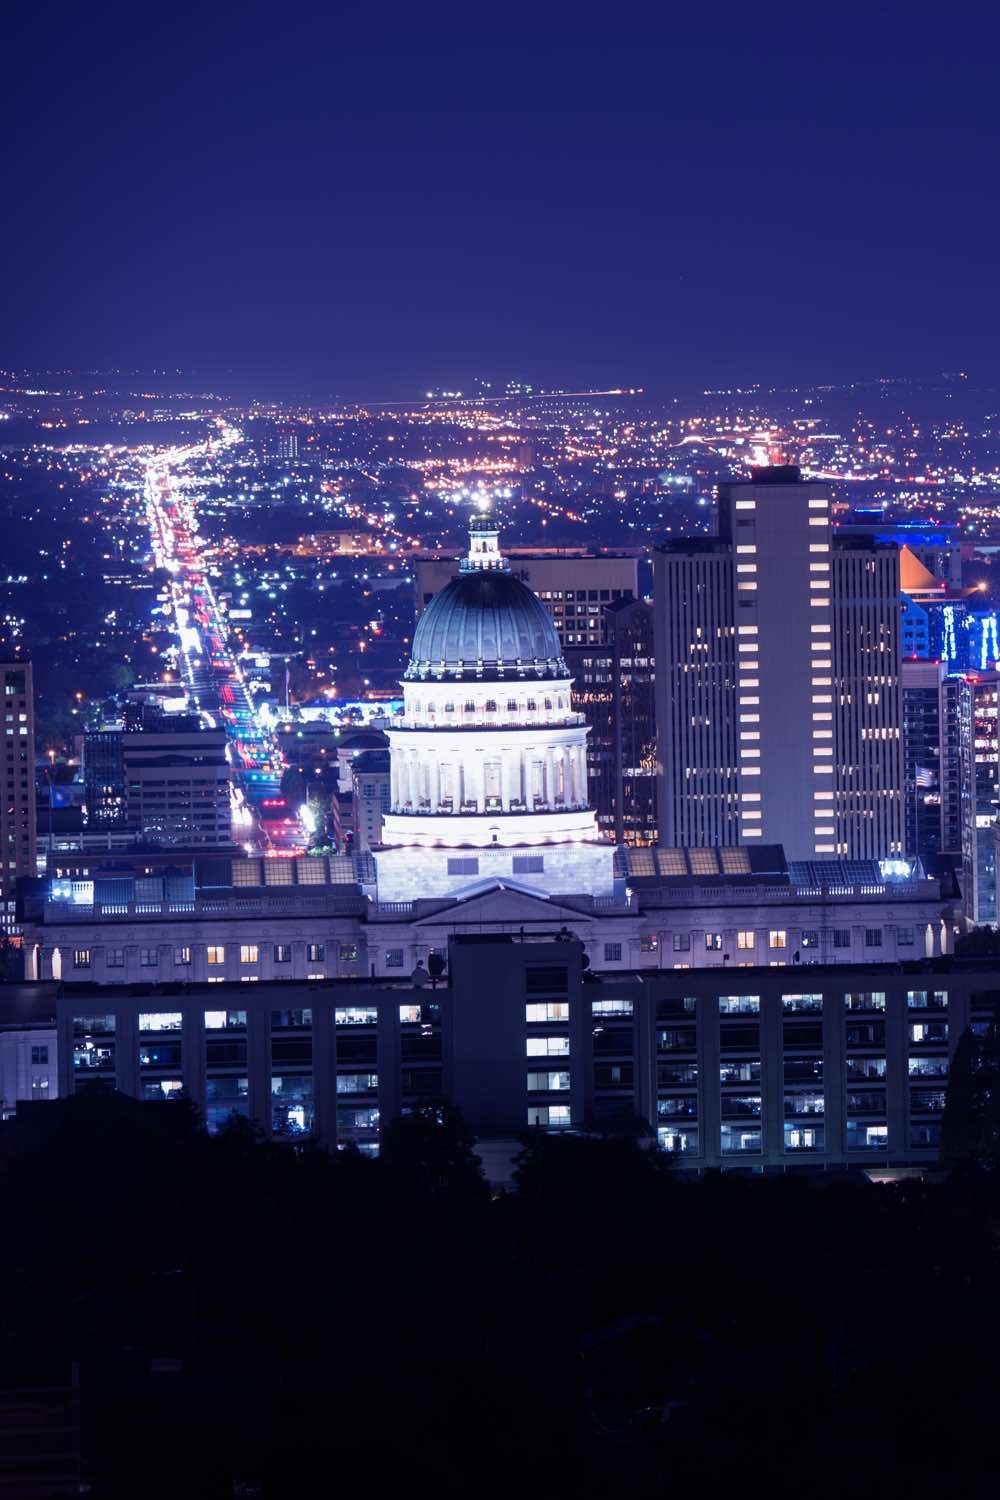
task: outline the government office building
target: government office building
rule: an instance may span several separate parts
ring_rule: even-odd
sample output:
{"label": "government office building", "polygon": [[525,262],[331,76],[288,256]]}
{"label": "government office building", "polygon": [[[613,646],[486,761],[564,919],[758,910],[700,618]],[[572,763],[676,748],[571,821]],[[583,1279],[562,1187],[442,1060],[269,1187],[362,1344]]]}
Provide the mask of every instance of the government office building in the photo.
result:
{"label": "government office building", "polygon": [[770,1170],[921,1166],[937,1160],[950,1056],[966,1025],[981,1030],[993,1022],[1000,993],[1000,966],[994,960],[935,959],[899,965],[865,964],[592,973],[582,967],[582,947],[574,939],[469,934],[449,942],[444,983],[431,989],[425,972],[404,979],[102,986],[83,983],[38,987],[53,997],[62,1095],[104,1083],[145,1100],[169,1100],[186,1091],[214,1132],[235,1112],[280,1140],[315,1136],[326,1145],[376,1152],[386,1124],[422,1102],[446,1096],[462,1109],[491,1173],[499,1180],[529,1127],[603,1133],[633,1130],[673,1154],[685,1168],[734,1167]]}

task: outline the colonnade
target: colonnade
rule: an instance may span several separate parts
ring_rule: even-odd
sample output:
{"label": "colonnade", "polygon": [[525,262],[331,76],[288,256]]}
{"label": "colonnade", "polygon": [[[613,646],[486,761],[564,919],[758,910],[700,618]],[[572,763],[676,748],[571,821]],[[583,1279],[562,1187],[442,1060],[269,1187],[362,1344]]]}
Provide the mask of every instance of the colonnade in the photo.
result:
{"label": "colonnade", "polygon": [[574,743],[545,746],[464,749],[451,746],[443,750],[394,746],[391,753],[391,807],[395,812],[420,811],[449,813],[463,811],[528,810],[586,806],[587,800],[585,740]]}

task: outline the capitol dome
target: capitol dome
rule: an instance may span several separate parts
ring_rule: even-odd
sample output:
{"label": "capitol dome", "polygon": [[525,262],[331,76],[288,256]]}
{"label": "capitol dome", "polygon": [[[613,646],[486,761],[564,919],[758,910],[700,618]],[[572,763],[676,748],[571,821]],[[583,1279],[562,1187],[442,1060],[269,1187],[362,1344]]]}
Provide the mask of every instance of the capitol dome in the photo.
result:
{"label": "capitol dome", "polygon": [[497,545],[497,527],[491,514],[474,517],[470,530],[470,553],[460,564],[460,574],[431,599],[416,627],[409,666],[403,676],[406,681],[566,680],[569,674],[551,615],[528,587],[511,575]]}
{"label": "capitol dome", "polygon": [[417,624],[406,680],[480,680],[496,678],[566,679],[569,675],[551,616],[530,589],[507,572],[476,571],[460,574],[432,599]]}

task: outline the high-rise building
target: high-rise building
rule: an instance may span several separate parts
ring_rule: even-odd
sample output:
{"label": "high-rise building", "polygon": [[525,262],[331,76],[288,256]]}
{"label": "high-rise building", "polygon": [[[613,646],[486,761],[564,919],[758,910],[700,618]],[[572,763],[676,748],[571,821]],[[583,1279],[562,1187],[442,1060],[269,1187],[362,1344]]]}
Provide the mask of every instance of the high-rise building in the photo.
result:
{"label": "high-rise building", "polygon": [[128,826],[142,842],[189,847],[204,845],[229,845],[232,839],[231,770],[226,755],[226,731],[204,728],[197,715],[165,715],[133,732],[122,733]]}
{"label": "high-rise building", "polygon": [[36,799],[34,765],[34,719],[32,663],[25,658],[9,652],[0,661],[0,672],[5,720],[0,765],[4,794],[0,803],[0,932],[13,925],[15,885],[19,877],[34,876],[36,872]]}
{"label": "high-rise building", "polygon": [[864,537],[834,538],[828,485],[803,481],[791,466],[756,470],[751,481],[720,486],[718,538],[673,540],[657,550],[654,563],[657,719],[661,770],[660,838],[667,845],[733,844],[753,840],[782,844],[791,858],[883,858],[899,854],[903,845],[898,548]]}
{"label": "high-rise building", "polygon": [[904,800],[904,853],[910,858],[936,855],[942,851],[942,672],[939,662],[904,660],[901,665],[901,681],[903,728]]}
{"label": "high-rise building", "polygon": [[127,825],[127,806],[123,735],[121,728],[104,728],[86,733],[83,743],[83,766],[87,828],[98,831],[123,828]]}
{"label": "high-rise building", "polygon": [[980,675],[970,675],[959,680],[960,807],[961,821],[962,887],[966,917],[976,924],[994,924],[997,919],[996,865],[996,833],[1000,744],[998,737],[998,693],[1000,689],[1000,674],[992,672]]}
{"label": "high-rise building", "polygon": [[[541,601],[552,617],[560,643],[565,648],[604,643],[604,609],[609,603],[637,598],[638,592],[638,558],[617,554],[587,555],[578,551],[560,554],[519,551],[507,555],[509,574],[528,587]],[[420,558],[414,564],[415,607],[418,619],[430,601],[455,576],[456,564],[452,559]]]}
{"label": "high-rise building", "polygon": [[587,745],[588,790],[601,830],[618,844],[639,846],[657,843],[656,797],[658,781],[654,689],[653,609],[644,601],[623,599],[604,606],[604,645],[567,648],[566,660],[573,677],[572,706],[584,715],[590,727]]}

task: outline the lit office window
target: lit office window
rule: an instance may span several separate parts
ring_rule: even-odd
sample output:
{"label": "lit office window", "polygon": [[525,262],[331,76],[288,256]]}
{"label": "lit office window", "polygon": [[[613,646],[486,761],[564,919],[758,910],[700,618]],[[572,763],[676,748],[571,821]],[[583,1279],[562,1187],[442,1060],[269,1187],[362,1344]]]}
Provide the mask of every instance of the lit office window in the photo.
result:
{"label": "lit office window", "polygon": [[183,1016],[181,1012],[155,1012],[153,1013],[140,1013],[138,1019],[138,1028],[140,1032],[144,1031],[155,1032],[178,1031],[182,1030]]}
{"label": "lit office window", "polygon": [[719,1015],[735,1015],[758,1014],[760,1009],[760,996],[742,995],[744,996],[719,996]]}
{"label": "lit office window", "polygon": [[554,1070],[553,1071],[531,1072],[527,1073],[527,1091],[532,1092],[551,1092],[568,1090],[570,1086],[570,1075],[568,1071]]}
{"label": "lit office window", "polygon": [[533,1024],[548,1022],[568,1022],[569,1016],[569,1004],[565,1001],[551,1001],[547,1002],[526,1002],[526,1023]]}

